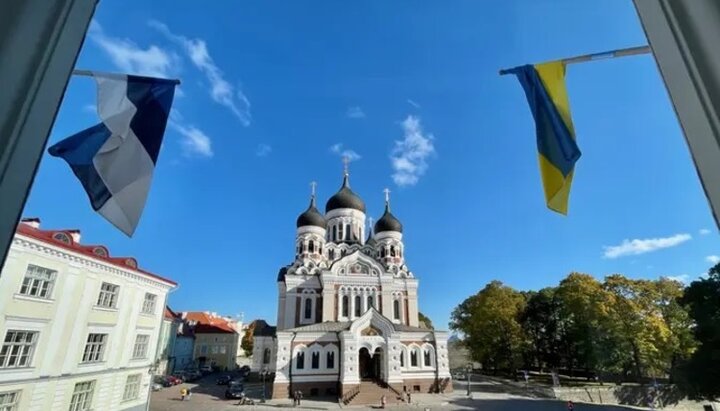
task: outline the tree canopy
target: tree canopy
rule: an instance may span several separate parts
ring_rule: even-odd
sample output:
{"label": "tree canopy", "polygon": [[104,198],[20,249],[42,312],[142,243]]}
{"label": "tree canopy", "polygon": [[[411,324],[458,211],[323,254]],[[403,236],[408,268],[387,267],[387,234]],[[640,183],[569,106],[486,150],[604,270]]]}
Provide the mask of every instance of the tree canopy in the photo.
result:
{"label": "tree canopy", "polygon": [[430,318],[425,315],[421,312],[418,313],[419,320],[425,327],[426,328],[433,330],[435,328],[434,327]]}

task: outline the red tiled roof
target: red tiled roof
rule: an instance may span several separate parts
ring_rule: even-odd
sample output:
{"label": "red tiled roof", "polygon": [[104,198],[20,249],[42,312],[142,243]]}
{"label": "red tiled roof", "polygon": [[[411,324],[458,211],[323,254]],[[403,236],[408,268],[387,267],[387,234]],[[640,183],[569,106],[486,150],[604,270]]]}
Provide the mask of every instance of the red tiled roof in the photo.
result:
{"label": "red tiled roof", "polygon": [[236,333],[236,330],[232,327],[228,321],[220,317],[213,316],[204,312],[187,312],[185,318],[186,321],[197,323],[194,328],[194,334],[203,333]]}
{"label": "red tiled roof", "polygon": [[79,230],[43,230],[33,227],[25,222],[39,222],[39,219],[33,218],[24,219],[17,227],[16,234],[24,235],[50,244],[54,246],[66,249],[119,267],[123,269],[137,272],[169,284],[175,286],[176,282],[141,269],[137,265],[137,261],[131,257],[110,257],[107,247],[100,245],[82,245],[74,241],[71,234],[75,233],[79,233]]}
{"label": "red tiled roof", "polygon": [[170,307],[166,305],[165,308],[164,313],[164,317],[165,319],[174,320],[178,319],[178,315],[170,309]]}

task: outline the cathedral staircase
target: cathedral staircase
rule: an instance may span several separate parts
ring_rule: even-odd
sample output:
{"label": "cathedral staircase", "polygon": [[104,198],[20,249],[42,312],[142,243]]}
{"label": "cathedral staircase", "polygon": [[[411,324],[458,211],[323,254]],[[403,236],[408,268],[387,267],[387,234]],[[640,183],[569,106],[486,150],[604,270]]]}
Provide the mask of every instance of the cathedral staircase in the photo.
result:
{"label": "cathedral staircase", "polygon": [[388,385],[381,381],[362,381],[357,392],[348,403],[347,405],[370,405],[368,404],[380,405],[382,396],[386,396],[386,405],[392,405],[399,404],[403,402],[397,391],[391,389]]}

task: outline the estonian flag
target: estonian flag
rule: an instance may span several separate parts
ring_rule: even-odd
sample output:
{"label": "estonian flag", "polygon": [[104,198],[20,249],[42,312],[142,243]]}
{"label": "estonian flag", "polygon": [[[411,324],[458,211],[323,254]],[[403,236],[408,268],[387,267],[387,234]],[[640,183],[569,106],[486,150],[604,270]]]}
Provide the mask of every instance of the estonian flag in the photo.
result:
{"label": "estonian flag", "polygon": [[93,209],[130,237],[134,233],[145,205],[174,95],[176,80],[171,80],[125,75],[92,73],[98,88],[98,114],[102,122],[67,138],[49,148],[49,155],[64,158],[87,192]]}
{"label": "estonian flag", "polygon": [[565,64],[561,61],[540,64],[520,66],[506,71],[517,76],[524,90],[536,124],[537,142],[540,168],[547,206],[557,212],[567,215],[569,193],[573,175],[574,166],[581,154],[576,142],[569,107],[569,102],[565,85]]}

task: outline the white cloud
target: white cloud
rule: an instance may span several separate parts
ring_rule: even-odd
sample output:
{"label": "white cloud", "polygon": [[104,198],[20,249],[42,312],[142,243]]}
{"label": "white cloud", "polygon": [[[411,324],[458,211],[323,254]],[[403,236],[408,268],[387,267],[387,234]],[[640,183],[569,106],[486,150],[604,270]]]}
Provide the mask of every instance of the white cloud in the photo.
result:
{"label": "white cloud", "polygon": [[184,155],[189,157],[198,156],[208,158],[213,156],[211,140],[204,132],[194,126],[187,126],[171,120],[168,124],[175,130],[183,136],[181,143]]}
{"label": "white cloud", "polygon": [[706,228],[702,228],[704,229],[700,229],[699,232],[700,235],[707,235],[711,233],[711,230],[710,230]]}
{"label": "white cloud", "polygon": [[214,101],[230,110],[240,121],[245,127],[251,123],[250,102],[241,89],[234,86],[225,79],[223,74],[210,55],[205,41],[201,39],[191,39],[184,36],[173,34],[165,24],[154,20],[148,24],[182,47],[192,62],[206,77],[210,85],[210,96]]}
{"label": "white cloud", "polygon": [[255,153],[257,157],[263,157],[268,155],[272,152],[272,148],[270,145],[264,144],[259,144],[257,148]]}
{"label": "white cloud", "polygon": [[83,105],[82,109],[84,112],[91,113],[97,113],[97,108],[96,104],[92,103],[93,104],[87,104]]}
{"label": "white cloud", "polygon": [[650,252],[665,248],[674,247],[693,238],[688,234],[677,234],[673,236],[661,238],[639,239],[625,239],[620,245],[604,247],[604,257],[611,259],[629,255],[636,255]]}
{"label": "white cloud", "polygon": [[392,151],[390,156],[393,170],[392,178],[395,183],[400,186],[406,186],[416,184],[421,176],[425,173],[428,167],[427,158],[436,152],[433,143],[434,136],[428,133],[424,133],[421,126],[419,117],[409,115],[402,123],[404,134],[403,140],[395,141],[395,146]]}
{"label": "white cloud", "polygon": [[419,109],[421,108],[420,104],[411,99],[406,99],[407,103],[416,108]]}
{"label": "white cloud", "polygon": [[346,112],[346,116],[349,118],[356,119],[361,119],[366,117],[366,115],[362,109],[358,106],[353,106],[348,108]]}
{"label": "white cloud", "polygon": [[347,157],[349,161],[354,161],[358,160],[362,158],[358,153],[351,149],[344,149],[342,143],[336,143],[330,147],[330,151],[342,157]]}
{"label": "white cloud", "polygon": [[127,39],[112,37],[105,34],[101,26],[97,21],[93,20],[90,25],[89,34],[90,39],[100,47],[110,58],[114,64],[119,69],[126,73],[143,75],[155,77],[168,78],[172,76],[172,69],[177,66],[178,59],[175,54],[154,45],[144,48],[139,46]]}
{"label": "white cloud", "polygon": [[705,257],[705,261],[706,261],[712,264],[718,264],[716,263],[720,262],[720,256],[715,255],[712,255]]}
{"label": "white cloud", "polygon": [[665,278],[685,284],[687,284],[691,281],[688,274],[679,274],[681,275],[669,276],[662,276]]}

